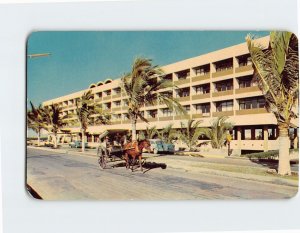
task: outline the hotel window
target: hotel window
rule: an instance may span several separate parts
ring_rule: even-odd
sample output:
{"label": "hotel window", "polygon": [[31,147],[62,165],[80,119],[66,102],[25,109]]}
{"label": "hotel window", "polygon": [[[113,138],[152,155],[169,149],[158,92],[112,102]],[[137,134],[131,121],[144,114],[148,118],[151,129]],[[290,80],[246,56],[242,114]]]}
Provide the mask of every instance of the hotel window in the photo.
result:
{"label": "hotel window", "polygon": [[106,103],[104,106],[105,111],[106,110],[111,109],[111,103]]}
{"label": "hotel window", "polygon": [[162,109],[163,117],[172,116],[172,110],[168,109],[170,108],[164,108],[166,109]]}
{"label": "hotel window", "polygon": [[123,120],[129,120],[130,118],[129,119],[129,114],[125,113],[127,114],[123,114]]}
{"label": "hotel window", "polygon": [[255,129],[254,134],[255,132],[255,140],[263,140],[263,129]]}
{"label": "hotel window", "polygon": [[177,98],[180,97],[186,97],[190,96],[190,88],[183,88],[178,90],[177,91]]}
{"label": "hotel window", "polygon": [[233,67],[233,59],[231,58],[229,59],[228,59],[218,62],[215,63],[216,72],[224,71],[225,70],[232,69]]}
{"label": "hotel window", "polygon": [[111,94],[111,90],[108,90],[104,92],[107,94],[105,95],[110,96]]}
{"label": "hotel window", "polygon": [[194,70],[195,74],[198,76],[200,76],[208,74],[210,70],[210,65],[208,64],[204,66],[195,67]]}
{"label": "hotel window", "polygon": [[158,111],[156,110],[149,110],[151,111],[147,111],[148,115],[147,117],[150,118],[156,118],[157,116]]}
{"label": "hotel window", "polygon": [[234,89],[233,88],[233,81],[231,80],[232,81],[219,82],[215,83],[215,90],[218,92],[230,90]]}
{"label": "hotel window", "polygon": [[121,101],[118,101],[114,102],[116,107],[120,107],[121,105]]}
{"label": "hotel window", "polygon": [[121,92],[121,88],[118,88],[114,89],[114,90],[116,94],[120,94]]}
{"label": "hotel window", "polygon": [[207,85],[203,85],[195,86],[195,90],[196,94],[205,94],[210,93],[210,86],[208,83]]}
{"label": "hotel window", "polygon": [[190,76],[190,70],[189,69],[187,70],[181,71],[176,73],[179,80],[181,79],[185,79]]}
{"label": "hotel window", "polygon": [[172,74],[168,74],[164,76],[163,79],[170,81],[174,80],[173,79],[173,78]]}
{"label": "hotel window", "polygon": [[242,133],[242,140],[250,140],[252,139],[251,135],[252,136],[251,130],[252,129],[248,128],[249,129],[245,128]]}
{"label": "hotel window", "polygon": [[128,107],[128,103],[129,105],[128,100],[123,100],[123,105],[124,107]]}
{"label": "hotel window", "polygon": [[204,116],[209,116],[210,114],[210,104],[208,103],[206,104],[197,104],[196,107],[196,113],[198,114],[202,114]]}
{"label": "hotel window", "polygon": [[249,55],[245,55],[238,58],[239,66],[240,67],[245,66],[252,65],[252,60],[250,56]]}
{"label": "hotel window", "polygon": [[183,107],[188,114],[190,111],[190,105],[187,105],[183,106]]}
{"label": "hotel window", "polygon": [[265,106],[265,99],[262,97],[255,97],[257,98],[252,98],[240,99],[239,102],[239,109],[241,110],[245,109],[249,109],[264,108]]}
{"label": "hotel window", "polygon": [[216,108],[217,112],[219,112],[232,111],[233,109],[233,101],[231,100],[232,101],[217,102],[216,104]]}

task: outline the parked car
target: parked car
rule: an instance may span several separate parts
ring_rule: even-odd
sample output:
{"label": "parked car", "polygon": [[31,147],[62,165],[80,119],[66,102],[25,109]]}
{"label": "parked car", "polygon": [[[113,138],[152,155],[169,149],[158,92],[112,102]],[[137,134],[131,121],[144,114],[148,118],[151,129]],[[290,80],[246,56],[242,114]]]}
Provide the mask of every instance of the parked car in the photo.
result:
{"label": "parked car", "polygon": [[172,153],[172,155],[175,151],[175,147],[174,145],[170,143],[166,143],[159,139],[151,139],[149,140],[150,144],[150,152],[155,153],[153,154],[164,153]]}
{"label": "parked car", "polygon": [[[76,141],[69,143],[69,146],[72,148],[81,148],[82,146],[82,141],[76,140],[78,141]],[[88,145],[87,141],[86,143],[85,141],[85,147],[89,146]]]}

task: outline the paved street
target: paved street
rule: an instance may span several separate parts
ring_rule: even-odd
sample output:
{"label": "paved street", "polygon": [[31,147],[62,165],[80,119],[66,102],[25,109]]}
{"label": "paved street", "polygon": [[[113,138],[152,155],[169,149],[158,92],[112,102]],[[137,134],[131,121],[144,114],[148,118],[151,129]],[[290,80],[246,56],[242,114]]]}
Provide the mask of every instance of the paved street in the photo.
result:
{"label": "paved street", "polygon": [[[58,153],[54,151],[46,151],[35,149],[27,149],[27,182],[43,199],[50,200],[95,199],[100,200],[184,200],[207,199],[247,199],[286,198],[294,196],[297,191],[296,183],[286,183],[277,178],[276,182],[268,182],[246,179],[242,177],[232,177],[209,172],[190,169],[184,166],[185,161],[179,159],[177,163],[173,162],[176,158],[167,159],[171,156],[162,156],[157,159],[153,158],[146,163],[145,170],[145,174],[138,170],[133,172],[126,170],[122,162],[118,162],[114,163],[117,167],[101,170],[97,162],[97,158],[85,155]],[[201,163],[199,160],[194,163]],[[166,169],[161,165],[166,165]]]}

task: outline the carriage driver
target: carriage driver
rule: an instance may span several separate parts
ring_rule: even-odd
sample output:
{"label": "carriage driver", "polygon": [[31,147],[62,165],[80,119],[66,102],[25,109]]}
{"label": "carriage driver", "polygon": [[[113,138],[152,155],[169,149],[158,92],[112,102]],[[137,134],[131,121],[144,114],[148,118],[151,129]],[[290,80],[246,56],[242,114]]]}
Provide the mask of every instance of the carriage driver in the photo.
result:
{"label": "carriage driver", "polygon": [[109,137],[107,136],[103,137],[105,138],[99,138],[100,142],[101,149],[102,149],[106,156],[110,156],[109,155],[111,151],[111,149],[109,141]]}

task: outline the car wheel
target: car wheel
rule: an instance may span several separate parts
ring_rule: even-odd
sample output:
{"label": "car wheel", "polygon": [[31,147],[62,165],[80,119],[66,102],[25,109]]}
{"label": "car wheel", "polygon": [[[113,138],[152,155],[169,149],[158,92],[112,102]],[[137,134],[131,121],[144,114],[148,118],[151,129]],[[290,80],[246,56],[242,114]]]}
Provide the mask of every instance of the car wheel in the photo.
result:
{"label": "car wheel", "polygon": [[158,150],[156,149],[154,149],[153,152],[154,154],[158,154]]}

